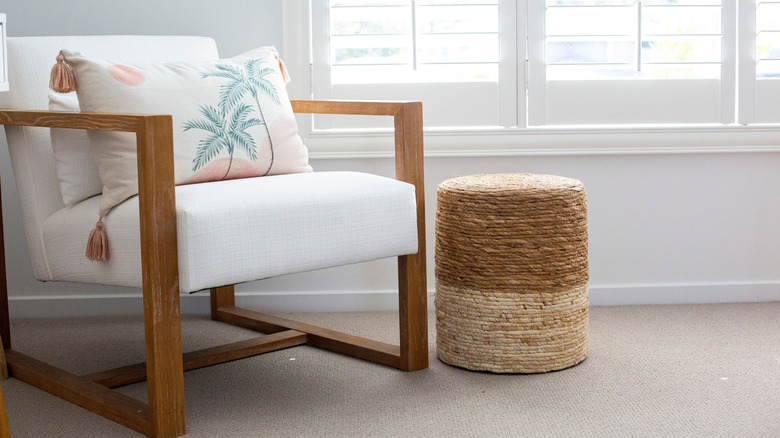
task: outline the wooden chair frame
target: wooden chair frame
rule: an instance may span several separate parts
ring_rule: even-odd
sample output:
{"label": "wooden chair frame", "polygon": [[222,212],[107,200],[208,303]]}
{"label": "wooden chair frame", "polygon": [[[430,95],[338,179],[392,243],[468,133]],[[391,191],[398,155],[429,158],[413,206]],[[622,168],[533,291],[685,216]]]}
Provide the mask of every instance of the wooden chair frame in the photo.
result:
{"label": "wooden chair frame", "polygon": [[[425,369],[428,365],[427,306],[424,205],[422,106],[420,102],[292,101],[294,111],[300,113],[394,116],[396,178],[414,185],[416,190],[418,253],[398,257],[400,347],[236,307],[233,285],[210,289],[212,319],[262,332],[263,336],[181,355],[181,328],[179,299],[172,118],[168,115],[148,115],[105,113],[71,113],[44,111],[0,110],[0,124],[36,127],[86,129],[135,132],[137,138],[141,243],[146,362],[110,370],[78,376],[32,358],[11,348],[4,250],[0,251],[0,334],[5,350],[10,375],[150,437],[166,438],[185,435],[183,371],[216,364],[297,345],[306,344],[408,371]],[[116,387],[144,380],[148,381],[148,405],[112,390]],[[2,211],[0,207],[0,244],[2,244]]]}

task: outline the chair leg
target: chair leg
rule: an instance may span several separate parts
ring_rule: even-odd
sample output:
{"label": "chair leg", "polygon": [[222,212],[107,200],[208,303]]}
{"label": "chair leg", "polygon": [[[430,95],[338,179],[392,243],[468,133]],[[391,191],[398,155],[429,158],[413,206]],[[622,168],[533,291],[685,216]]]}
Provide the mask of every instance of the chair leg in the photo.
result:
{"label": "chair leg", "polygon": [[144,309],[148,390],[149,417],[151,425],[151,436],[159,438],[179,437],[185,434],[182,349],[181,344],[181,327],[178,288],[171,290],[152,285],[144,287]]}
{"label": "chair leg", "polygon": [[218,287],[210,289],[211,311],[212,320],[221,320],[217,312],[221,308],[235,307],[235,289],[233,285]]}
{"label": "chair leg", "polygon": [[8,423],[4,401],[2,391],[0,388],[0,438],[10,438],[9,426]]}
{"label": "chair leg", "polygon": [[417,371],[428,367],[428,346],[426,273],[424,251],[420,253],[398,257],[399,293],[400,352],[400,368],[405,371]]}
{"label": "chair leg", "polygon": [[174,175],[173,133],[171,116],[148,117],[136,133],[137,142],[142,275],[145,328],[150,436],[164,438],[185,435],[182,346],[178,277],[178,265]]}

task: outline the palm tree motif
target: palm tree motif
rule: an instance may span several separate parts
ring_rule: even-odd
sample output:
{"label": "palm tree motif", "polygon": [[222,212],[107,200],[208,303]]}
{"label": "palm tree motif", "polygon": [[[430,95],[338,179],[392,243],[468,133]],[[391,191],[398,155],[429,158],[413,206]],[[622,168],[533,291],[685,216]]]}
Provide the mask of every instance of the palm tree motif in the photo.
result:
{"label": "palm tree motif", "polygon": [[263,66],[260,59],[247,59],[242,67],[216,63],[214,71],[203,73],[201,78],[216,77],[229,79],[229,82],[220,87],[219,104],[220,110],[238,103],[248,91],[254,99],[269,140],[271,156],[270,164],[264,175],[269,173],[274,163],[274,151],[273,142],[260,102],[260,94],[267,96],[278,106],[282,105],[275,86],[266,77],[277,72],[272,68]]}
{"label": "palm tree motif", "polygon": [[191,120],[183,124],[184,130],[197,129],[206,131],[211,135],[200,141],[193,162],[193,173],[204,166],[219,153],[226,148],[230,158],[226,174],[219,180],[223,180],[228,176],[233,160],[233,156],[236,148],[241,149],[253,162],[257,157],[257,147],[253,137],[245,131],[256,125],[265,125],[265,122],[255,118],[248,117],[252,110],[251,106],[244,103],[222,106],[218,109],[208,105],[199,107],[199,111],[206,118]]}

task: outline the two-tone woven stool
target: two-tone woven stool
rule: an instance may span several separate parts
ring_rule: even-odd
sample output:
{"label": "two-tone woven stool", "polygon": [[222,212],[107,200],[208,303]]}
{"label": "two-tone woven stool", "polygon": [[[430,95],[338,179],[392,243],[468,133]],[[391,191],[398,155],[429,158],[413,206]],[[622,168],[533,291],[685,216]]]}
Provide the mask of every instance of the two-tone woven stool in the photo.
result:
{"label": "two-tone woven stool", "polygon": [[445,363],[469,369],[503,373],[537,373],[563,369],[577,364],[586,358],[588,347],[588,294],[587,209],[584,185],[575,179],[546,175],[520,174],[496,174],[460,177],[445,181],[438,187],[436,221],[436,300],[437,356]]}

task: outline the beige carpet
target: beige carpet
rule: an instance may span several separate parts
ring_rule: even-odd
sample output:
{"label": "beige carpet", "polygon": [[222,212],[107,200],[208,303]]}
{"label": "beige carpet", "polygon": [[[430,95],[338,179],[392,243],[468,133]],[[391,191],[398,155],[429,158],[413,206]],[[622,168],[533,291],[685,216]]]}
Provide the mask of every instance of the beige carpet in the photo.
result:
{"label": "beige carpet", "polygon": [[[591,308],[589,359],[574,368],[544,375],[498,375],[465,371],[444,364],[435,359],[435,322],[431,314],[431,367],[421,372],[407,373],[303,346],[186,373],[185,380],[188,437],[716,437],[780,437],[780,303],[753,304],[603,307]],[[13,345],[18,350],[78,373],[89,372],[143,360],[142,322],[139,317],[18,320],[12,322]],[[140,435],[11,378],[2,383],[13,437],[136,437]],[[307,321],[388,341],[397,341],[395,313],[296,314]],[[188,316],[184,324],[185,351],[250,337],[254,333],[209,321],[205,316]],[[124,393],[145,399],[145,385],[139,384],[122,388]]]}

